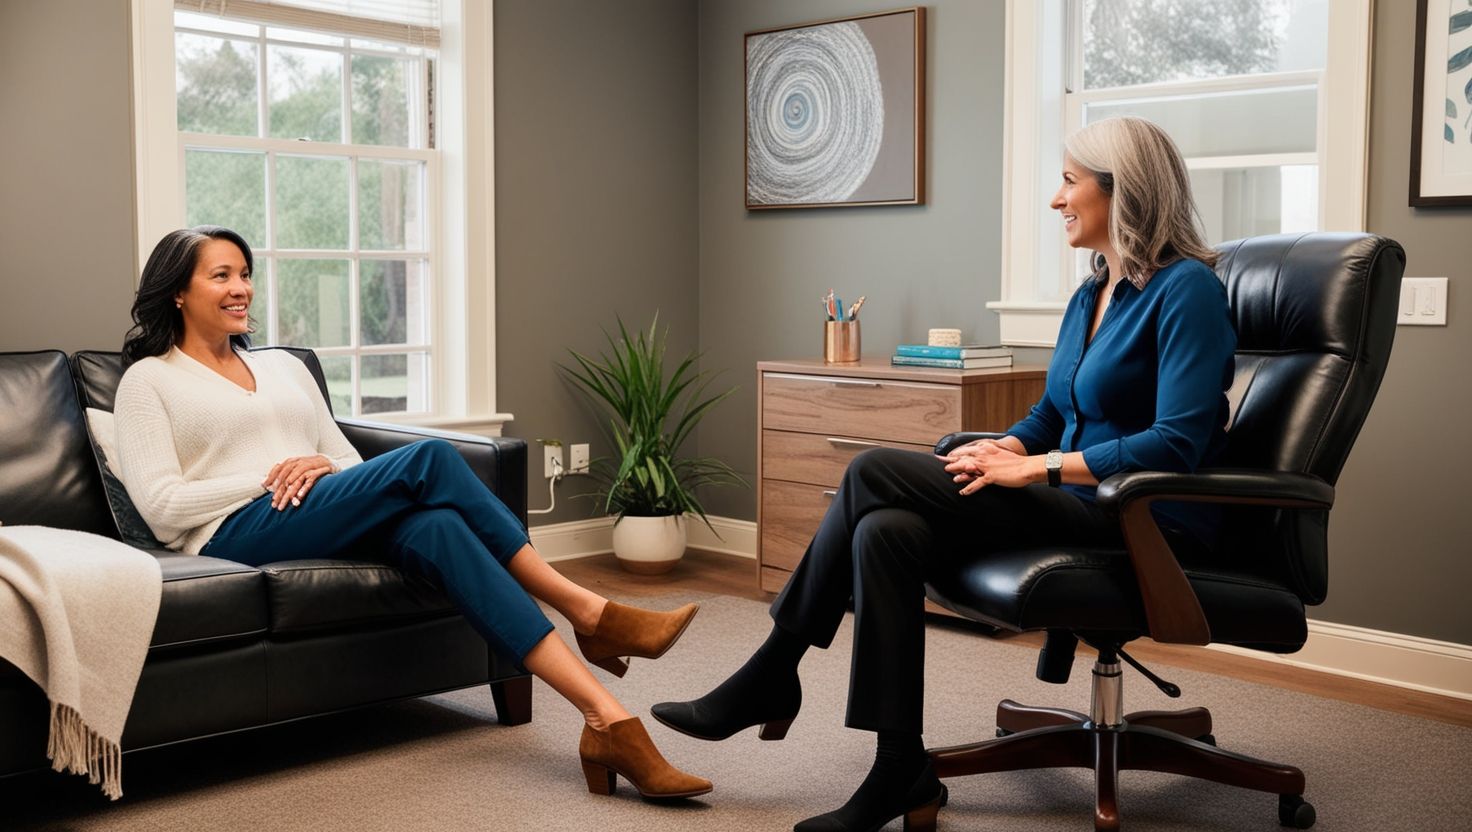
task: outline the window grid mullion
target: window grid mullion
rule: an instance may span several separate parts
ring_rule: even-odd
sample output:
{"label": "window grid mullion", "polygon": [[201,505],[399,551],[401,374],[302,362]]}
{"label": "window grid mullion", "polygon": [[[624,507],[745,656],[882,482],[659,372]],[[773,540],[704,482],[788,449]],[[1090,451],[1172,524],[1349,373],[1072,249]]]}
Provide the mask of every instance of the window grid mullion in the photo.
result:
{"label": "window grid mullion", "polygon": [[268,123],[269,115],[269,78],[267,66],[268,57],[262,26],[256,38],[256,46],[258,61],[258,85],[259,85],[257,106],[258,114],[258,138],[268,138],[270,135]]}

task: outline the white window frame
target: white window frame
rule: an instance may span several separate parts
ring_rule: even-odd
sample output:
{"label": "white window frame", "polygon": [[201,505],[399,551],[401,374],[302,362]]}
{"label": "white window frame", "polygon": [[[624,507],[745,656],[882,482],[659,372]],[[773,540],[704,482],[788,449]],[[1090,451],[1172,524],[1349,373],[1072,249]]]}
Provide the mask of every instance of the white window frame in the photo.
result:
{"label": "white window frame", "polygon": [[[1075,284],[1072,254],[1061,237],[1059,225],[1046,216],[1048,202],[1057,185],[1063,136],[1080,125],[1085,103],[1185,92],[1198,93],[1318,84],[1317,153],[1191,159],[1194,168],[1319,163],[1319,222],[1321,230],[1362,231],[1365,223],[1369,101],[1373,0],[1336,0],[1328,6],[1326,67],[1317,71],[1216,79],[1201,82],[1156,84],[1113,90],[1067,93],[1066,72],[1082,73],[1068,57],[1075,52],[1066,42],[1068,14],[1077,14],[1077,5],[1067,0],[1006,0],[1006,27],[1004,117],[1003,240],[1001,258],[1001,298],[986,305],[1001,317],[1001,342],[1015,346],[1054,347],[1068,296]],[[1039,287],[1056,279],[1057,286]]]}
{"label": "white window frame", "polygon": [[[421,158],[438,167],[426,194],[431,278],[428,328],[432,332],[430,414],[370,414],[374,420],[439,427],[497,436],[513,415],[495,410],[495,279],[492,15],[488,4],[447,0],[443,3],[437,71],[435,152],[312,142],[311,154],[359,157]],[[159,238],[184,224],[184,147],[230,145],[298,154],[305,148],[290,140],[192,135],[176,129],[173,0],[131,0],[138,272]],[[374,347],[357,347],[358,355],[384,351]],[[392,347],[385,351],[403,353],[404,347]],[[342,351],[323,348],[322,355]]]}

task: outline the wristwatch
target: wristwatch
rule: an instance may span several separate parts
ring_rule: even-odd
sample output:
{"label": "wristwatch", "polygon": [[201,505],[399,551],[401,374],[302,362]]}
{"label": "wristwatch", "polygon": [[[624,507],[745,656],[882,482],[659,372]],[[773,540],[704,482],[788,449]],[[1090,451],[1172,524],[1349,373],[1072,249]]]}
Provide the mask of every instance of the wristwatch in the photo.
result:
{"label": "wristwatch", "polygon": [[1061,483],[1061,475],[1063,464],[1063,453],[1059,450],[1055,449],[1048,452],[1045,457],[1045,468],[1047,475],[1047,482],[1050,487],[1058,487]]}

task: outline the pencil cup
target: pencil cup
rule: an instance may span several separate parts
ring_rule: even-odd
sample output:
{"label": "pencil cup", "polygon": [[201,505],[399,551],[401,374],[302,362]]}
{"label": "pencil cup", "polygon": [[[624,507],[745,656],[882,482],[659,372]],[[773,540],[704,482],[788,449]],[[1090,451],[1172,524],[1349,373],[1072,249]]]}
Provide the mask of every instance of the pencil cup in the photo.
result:
{"label": "pencil cup", "polygon": [[860,361],[860,323],[856,321],[826,321],[824,329],[824,363],[853,363]]}

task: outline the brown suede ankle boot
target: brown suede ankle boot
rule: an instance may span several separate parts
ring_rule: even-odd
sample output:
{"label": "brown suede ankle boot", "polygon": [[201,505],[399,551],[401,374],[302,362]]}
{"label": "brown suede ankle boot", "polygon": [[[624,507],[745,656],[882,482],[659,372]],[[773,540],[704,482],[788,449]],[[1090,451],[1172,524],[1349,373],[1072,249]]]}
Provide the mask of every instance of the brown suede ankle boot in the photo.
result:
{"label": "brown suede ankle boot", "polygon": [[691,603],[669,612],[649,611],[608,601],[591,636],[576,633],[576,642],[587,661],[619,677],[625,676],[628,664],[622,657],[659,658],[678,640],[698,610],[698,604]]}
{"label": "brown suede ankle boot", "polygon": [[611,724],[606,730],[595,730],[590,726],[584,725],[579,747],[581,762],[590,793],[611,795],[616,789],[616,775],[624,776],[645,799],[665,799],[691,797],[710,792],[713,787],[709,780],[685,773],[674,767],[660,754],[638,717],[632,717]]}

